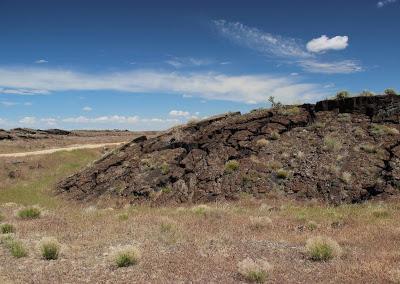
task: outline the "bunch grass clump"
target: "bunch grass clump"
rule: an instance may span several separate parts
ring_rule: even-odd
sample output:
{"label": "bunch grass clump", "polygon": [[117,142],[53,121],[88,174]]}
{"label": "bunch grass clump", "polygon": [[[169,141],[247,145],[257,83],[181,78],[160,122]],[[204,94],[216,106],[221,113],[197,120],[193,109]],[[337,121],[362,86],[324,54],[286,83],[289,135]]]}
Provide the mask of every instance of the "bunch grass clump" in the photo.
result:
{"label": "bunch grass clump", "polygon": [[6,235],[1,240],[1,244],[2,242],[7,249],[8,249],[12,256],[16,258],[20,258],[24,257],[28,255],[27,251],[25,248],[25,247],[21,241],[14,239],[14,237],[12,235],[8,234]]}
{"label": "bunch grass clump", "polygon": [[286,170],[282,168],[276,171],[276,175],[278,179],[287,179],[289,176],[289,172]]}
{"label": "bunch grass clump", "polygon": [[118,249],[114,252],[114,261],[118,268],[119,267],[128,267],[134,265],[136,265],[139,261],[141,257],[140,251],[137,247],[132,245],[127,245],[129,246],[125,246]]}
{"label": "bunch grass clump", "polygon": [[0,227],[0,233],[3,234],[8,234],[13,233],[15,232],[15,228],[12,224],[4,223],[6,224],[1,224]]}
{"label": "bunch grass clump", "polygon": [[319,237],[314,237],[307,240],[306,245],[306,249],[307,253],[312,260],[317,261],[327,261],[332,259],[336,257],[340,257],[342,253],[342,250],[338,243],[330,238],[318,236]]}
{"label": "bunch grass clump", "polygon": [[238,263],[238,270],[239,274],[243,276],[247,281],[257,283],[264,283],[267,279],[269,274],[272,267],[266,260],[262,259],[258,260],[254,260],[250,258],[247,258],[242,261]]}
{"label": "bunch grass clump", "polygon": [[340,150],[342,146],[341,142],[336,138],[328,135],[329,136],[325,136],[323,141],[324,143],[324,148],[329,151],[332,152],[336,152]]}
{"label": "bunch grass clump", "polygon": [[263,138],[256,141],[257,148],[258,147],[264,147],[268,145],[269,143],[269,141],[267,139]]}
{"label": "bunch grass clump", "polygon": [[19,217],[23,219],[35,219],[40,217],[41,215],[41,210],[37,207],[29,207],[19,210],[17,214],[18,216]]}
{"label": "bunch grass clump", "polygon": [[273,131],[271,134],[270,139],[273,140],[279,140],[280,139],[280,135],[277,131]]}
{"label": "bunch grass clump", "polygon": [[58,259],[60,251],[61,246],[57,239],[50,237],[46,237],[41,240],[40,245],[40,251],[43,258],[47,260],[54,260]]}
{"label": "bunch grass clump", "polygon": [[394,135],[395,135],[399,134],[399,130],[398,130],[395,128],[390,127],[386,125],[377,124],[373,124],[371,128],[371,133],[377,136]]}
{"label": "bunch grass clump", "polygon": [[255,217],[250,217],[250,228],[256,230],[260,230],[265,228],[271,225],[272,224],[272,220],[269,217],[265,216],[257,216]]}

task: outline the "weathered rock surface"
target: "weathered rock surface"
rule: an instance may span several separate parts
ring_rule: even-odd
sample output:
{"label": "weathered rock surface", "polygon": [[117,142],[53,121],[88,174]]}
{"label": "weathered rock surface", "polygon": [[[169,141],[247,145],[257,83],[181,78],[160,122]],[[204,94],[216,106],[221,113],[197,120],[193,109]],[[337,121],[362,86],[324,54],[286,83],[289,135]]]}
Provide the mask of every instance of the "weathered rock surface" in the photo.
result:
{"label": "weathered rock surface", "polygon": [[377,196],[387,196],[400,193],[400,137],[399,132],[400,96],[375,96],[323,101],[313,105],[309,104],[297,107],[285,107],[281,109],[260,109],[247,114],[231,113],[183,126],[177,127],[154,138],[139,137],[115,151],[105,156],[84,170],[60,182],[56,190],[79,200],[88,200],[100,197],[117,196],[132,202],[148,200],[158,203],[200,202],[235,199],[244,193],[260,196],[270,193],[278,193],[299,198],[317,198],[331,203],[358,202]]}

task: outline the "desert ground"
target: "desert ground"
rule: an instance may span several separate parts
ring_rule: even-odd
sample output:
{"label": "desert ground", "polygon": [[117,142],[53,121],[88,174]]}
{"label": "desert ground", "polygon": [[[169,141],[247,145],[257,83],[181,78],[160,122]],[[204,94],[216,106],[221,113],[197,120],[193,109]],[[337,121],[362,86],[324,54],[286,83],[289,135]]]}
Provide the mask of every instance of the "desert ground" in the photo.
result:
{"label": "desert ground", "polygon": [[[253,282],[293,283],[400,283],[400,201],[394,198],[386,201],[372,201],[356,204],[333,206],[314,201],[293,201],[275,193],[258,199],[244,193],[238,201],[201,204],[169,205],[156,207],[144,204],[124,204],[112,199],[90,202],[76,201],[55,194],[53,187],[61,179],[87,166],[112,149],[100,147],[95,149],[81,149],[34,156],[0,158],[0,204],[1,224],[11,224],[14,232],[1,234],[0,255],[0,283],[240,283]],[[319,236],[337,243],[340,253],[332,254],[332,259],[319,261],[312,256],[306,246],[307,241]],[[114,256],[115,251],[132,245],[141,253],[134,265],[118,268]],[[55,238],[60,245],[60,252],[56,260],[45,260],[39,248],[42,238]],[[0,148],[2,153],[28,151],[44,147],[36,145],[23,145],[22,140],[14,149],[9,142],[1,141]],[[259,263],[263,270],[261,277],[252,277],[243,272],[246,262]],[[33,206],[40,212],[40,216],[25,218],[17,212]],[[102,136],[97,140],[93,137],[89,143],[99,143],[124,141],[127,137],[119,138]],[[19,255],[8,246],[7,238],[11,238],[21,246],[25,253]],[[43,140],[41,144],[55,148],[71,143]]]}

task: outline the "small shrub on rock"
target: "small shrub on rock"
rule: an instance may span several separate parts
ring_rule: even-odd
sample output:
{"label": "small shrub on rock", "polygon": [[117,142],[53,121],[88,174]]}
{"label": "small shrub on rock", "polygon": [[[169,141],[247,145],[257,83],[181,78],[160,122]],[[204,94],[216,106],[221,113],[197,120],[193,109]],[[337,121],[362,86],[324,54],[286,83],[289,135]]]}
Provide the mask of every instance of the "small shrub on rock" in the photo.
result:
{"label": "small shrub on rock", "polygon": [[40,249],[42,257],[47,260],[54,260],[58,259],[60,251],[61,246],[57,240],[57,239],[49,237],[48,237],[41,239],[40,245]]}
{"label": "small shrub on rock", "polygon": [[370,97],[376,95],[374,93],[367,90],[365,90],[359,94],[361,95],[359,96]]}
{"label": "small shrub on rock", "polygon": [[169,167],[168,163],[164,162],[165,163],[161,164],[160,169],[162,174],[165,175],[169,173]]}
{"label": "small shrub on rock", "polygon": [[347,91],[341,91],[337,93],[335,98],[338,99],[344,99],[350,97],[350,93]]}
{"label": "small shrub on rock", "polygon": [[256,283],[264,283],[267,279],[269,274],[272,267],[267,261],[262,259],[260,260],[253,260],[249,258],[247,258],[242,261],[238,263],[238,271],[240,275],[241,275],[248,281]]}
{"label": "small shrub on rock", "polygon": [[271,134],[270,139],[273,140],[279,140],[280,139],[280,135],[277,131],[273,131]]}
{"label": "small shrub on rock", "polygon": [[289,172],[287,170],[283,169],[280,169],[276,171],[276,175],[278,179],[287,179],[289,176]]}
{"label": "small shrub on rock", "polygon": [[230,173],[234,172],[238,170],[240,165],[238,161],[234,160],[230,160],[226,162],[225,167],[225,173]]}
{"label": "small shrub on rock", "polygon": [[257,139],[256,145],[259,147],[264,147],[268,145],[269,143],[269,141],[267,139],[263,138],[258,140]]}
{"label": "small shrub on rock", "polygon": [[26,208],[19,210],[17,214],[18,216],[19,217],[23,219],[34,219],[39,218],[41,214],[41,210],[39,208],[35,207],[29,207],[27,208]]}
{"label": "small shrub on rock", "polygon": [[389,88],[387,89],[383,92],[387,95],[391,95],[395,96],[399,94],[393,89]]}
{"label": "small shrub on rock", "polygon": [[114,261],[118,268],[119,267],[128,267],[134,265],[136,265],[139,261],[141,257],[141,255],[139,249],[135,246],[130,245],[120,248],[114,252]]}
{"label": "small shrub on rock", "polygon": [[391,135],[395,135],[399,134],[399,130],[398,130],[395,128],[389,127],[385,125],[375,124],[371,126],[371,133],[378,136]]}
{"label": "small shrub on rock", "polygon": [[8,234],[16,232],[15,231],[15,227],[11,224],[7,224],[7,223],[5,224],[1,224],[0,227],[0,233],[4,234]]}
{"label": "small shrub on rock", "polygon": [[337,257],[341,256],[342,252],[341,248],[337,242],[329,238],[318,236],[320,237],[316,237],[308,239],[306,243],[306,249],[307,253],[312,260],[317,261],[327,261]]}

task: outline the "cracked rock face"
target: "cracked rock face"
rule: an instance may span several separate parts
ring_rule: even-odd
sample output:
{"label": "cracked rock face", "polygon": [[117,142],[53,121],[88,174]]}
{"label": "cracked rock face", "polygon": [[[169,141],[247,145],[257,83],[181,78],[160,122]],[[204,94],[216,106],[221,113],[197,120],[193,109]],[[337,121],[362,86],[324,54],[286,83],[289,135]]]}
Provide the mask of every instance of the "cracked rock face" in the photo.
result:
{"label": "cracked rock face", "polygon": [[60,182],[56,190],[79,200],[89,200],[101,197],[115,196],[133,202],[146,200],[160,204],[167,203],[200,202],[235,199],[244,193],[251,194],[257,197],[272,193],[277,193],[298,198],[315,198],[336,204],[358,202],[377,196],[386,196],[396,194],[400,191],[400,137],[399,133],[400,97],[392,96],[350,98],[338,101],[324,101],[316,104],[265,110],[256,110],[247,114],[231,113],[172,129],[154,138],[139,137],[97,161],[86,169]]}

